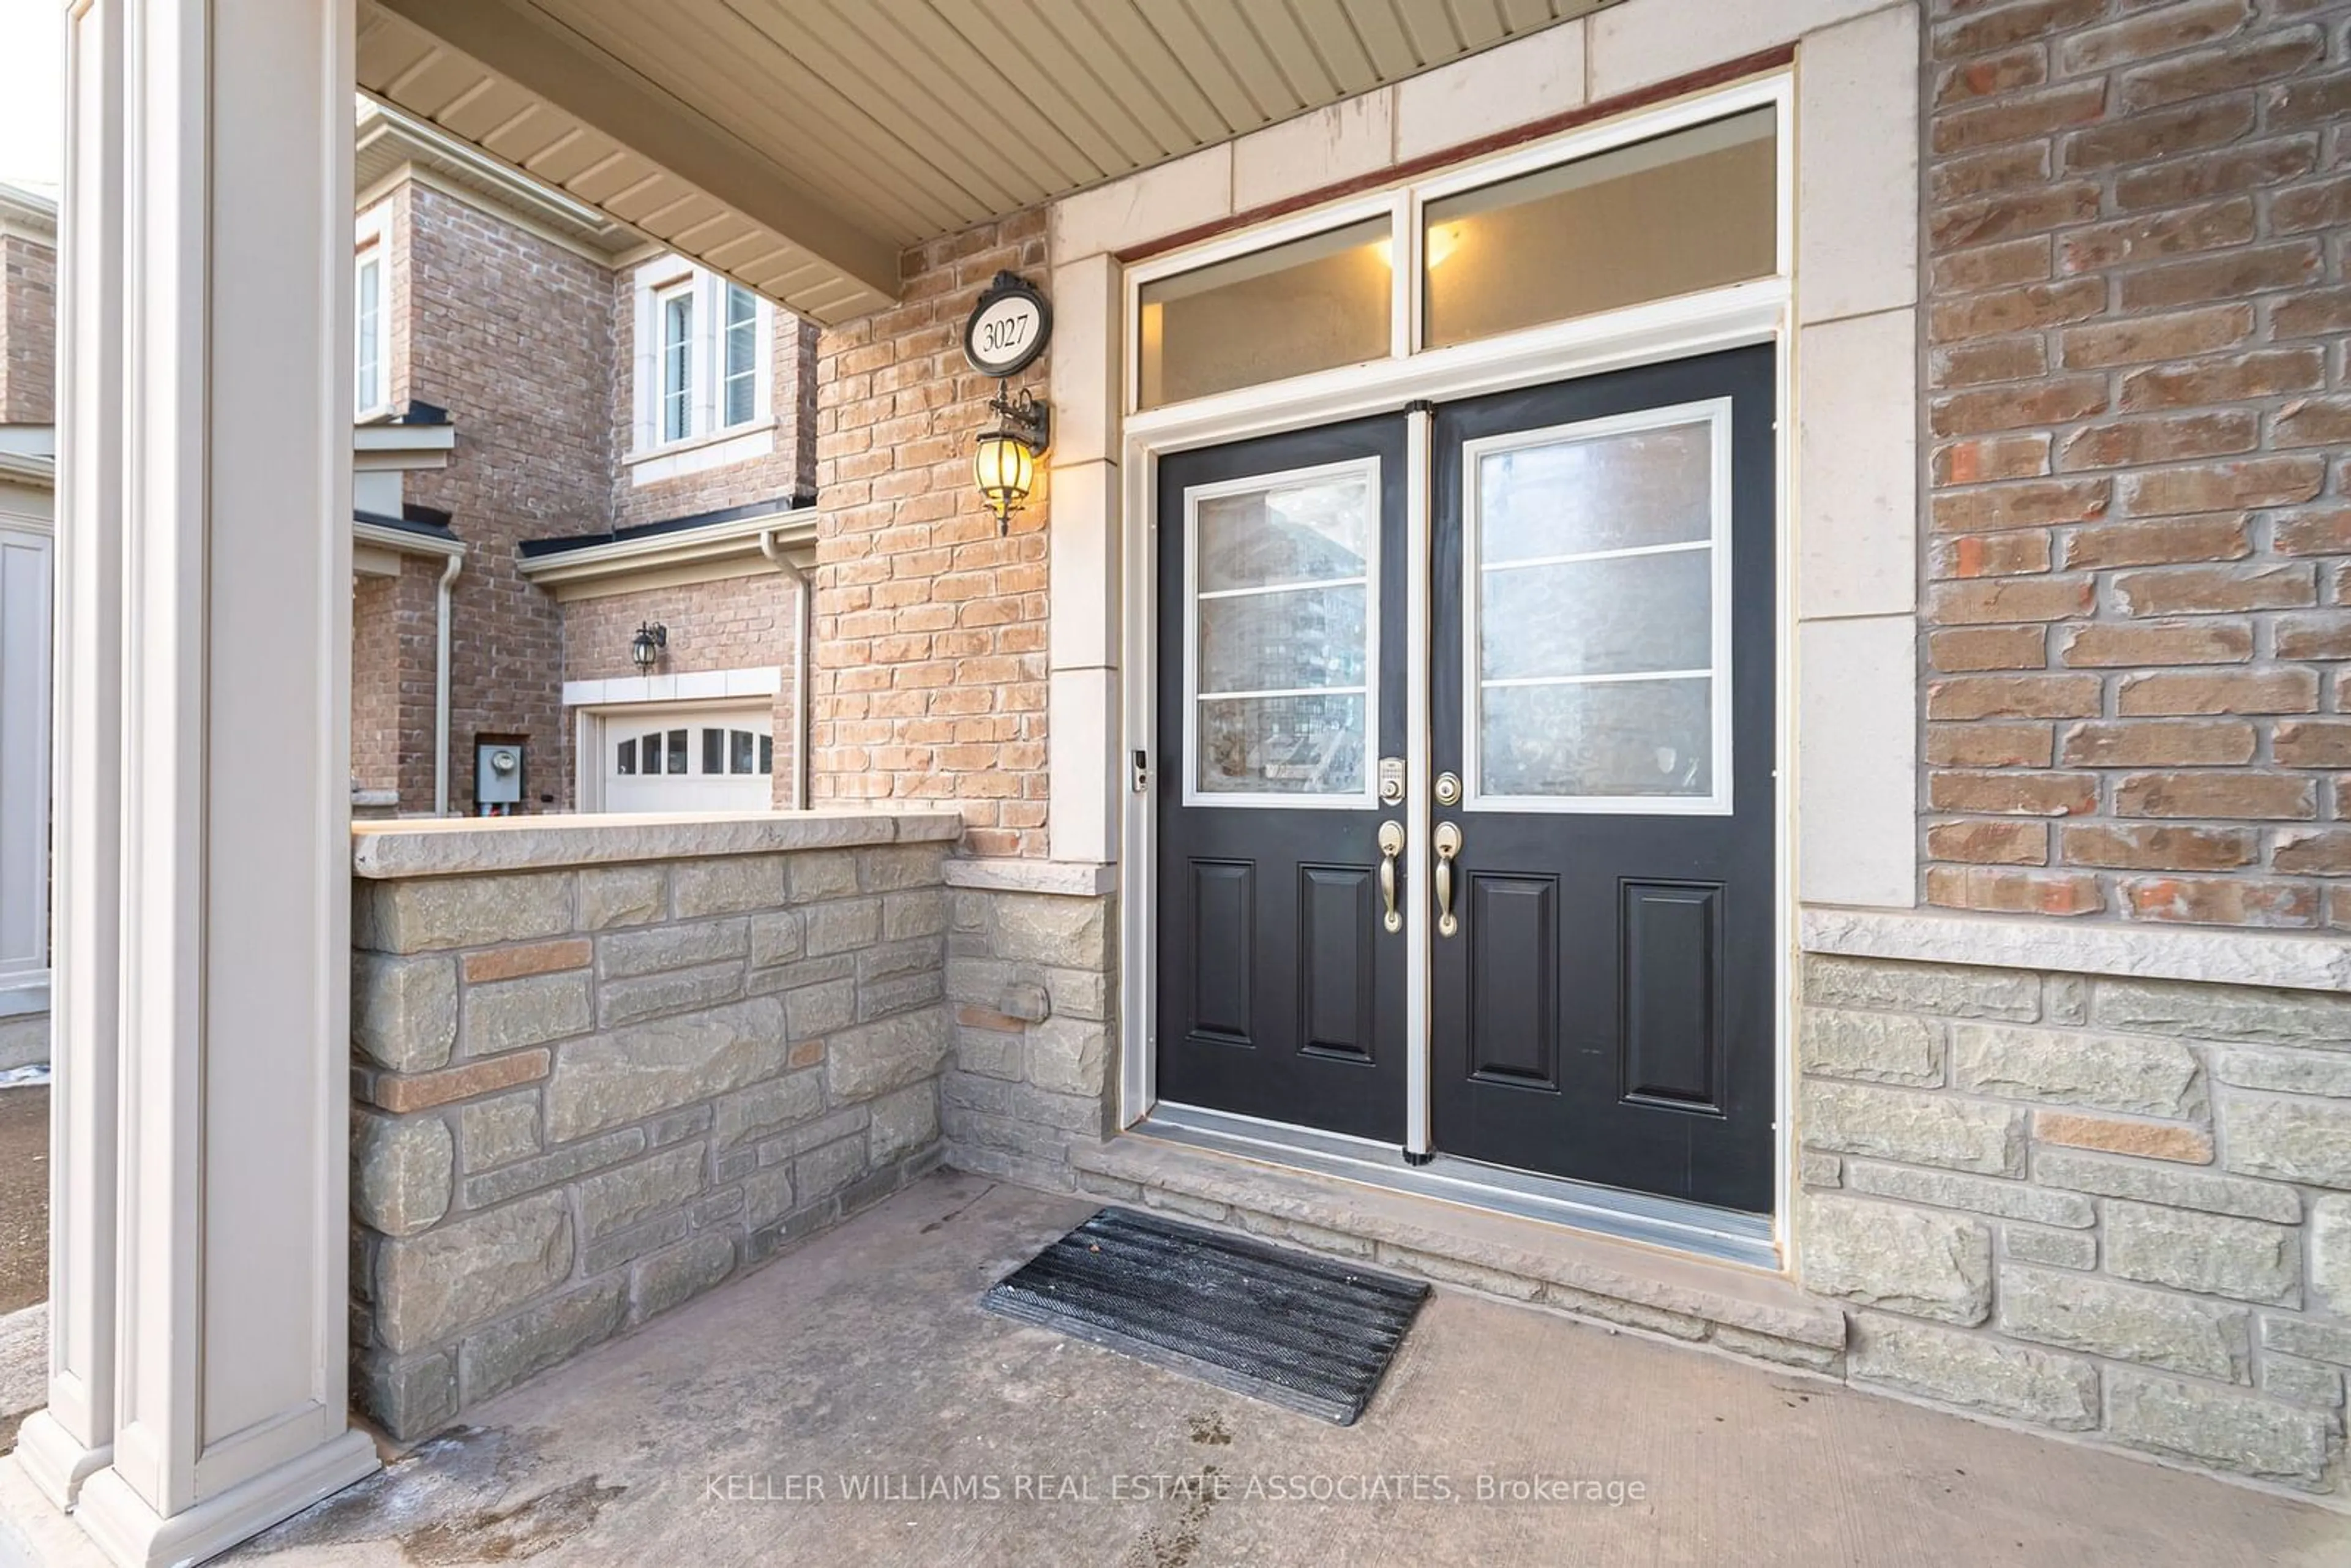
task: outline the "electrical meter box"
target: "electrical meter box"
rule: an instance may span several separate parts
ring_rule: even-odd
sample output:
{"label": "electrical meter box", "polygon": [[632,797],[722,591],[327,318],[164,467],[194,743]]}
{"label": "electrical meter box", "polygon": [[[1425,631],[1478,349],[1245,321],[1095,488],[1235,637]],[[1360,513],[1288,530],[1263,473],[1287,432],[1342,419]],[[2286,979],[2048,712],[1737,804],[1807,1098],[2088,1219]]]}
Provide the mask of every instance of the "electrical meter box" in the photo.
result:
{"label": "electrical meter box", "polygon": [[519,805],[523,798],[524,748],[519,741],[477,742],[475,795],[477,807],[486,814],[507,814]]}

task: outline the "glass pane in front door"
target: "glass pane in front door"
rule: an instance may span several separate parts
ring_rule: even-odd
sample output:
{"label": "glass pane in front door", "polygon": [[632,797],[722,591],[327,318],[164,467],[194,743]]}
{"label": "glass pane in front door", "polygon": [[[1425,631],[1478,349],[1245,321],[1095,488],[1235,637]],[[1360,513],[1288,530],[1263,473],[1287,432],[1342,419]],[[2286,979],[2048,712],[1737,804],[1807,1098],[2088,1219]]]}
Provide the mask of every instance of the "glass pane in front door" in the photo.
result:
{"label": "glass pane in front door", "polygon": [[1468,645],[1470,800],[1562,810],[1728,811],[1729,774],[1718,764],[1729,743],[1729,636],[1725,588],[1729,568],[1728,399],[1476,439],[1465,444],[1464,619]]}
{"label": "glass pane in front door", "polygon": [[1186,706],[1192,726],[1188,786],[1195,798],[1217,796],[1237,804],[1252,796],[1367,805],[1372,737],[1370,695],[1378,642],[1373,607],[1378,601],[1377,461],[1373,460],[1192,488],[1185,498],[1189,625]]}

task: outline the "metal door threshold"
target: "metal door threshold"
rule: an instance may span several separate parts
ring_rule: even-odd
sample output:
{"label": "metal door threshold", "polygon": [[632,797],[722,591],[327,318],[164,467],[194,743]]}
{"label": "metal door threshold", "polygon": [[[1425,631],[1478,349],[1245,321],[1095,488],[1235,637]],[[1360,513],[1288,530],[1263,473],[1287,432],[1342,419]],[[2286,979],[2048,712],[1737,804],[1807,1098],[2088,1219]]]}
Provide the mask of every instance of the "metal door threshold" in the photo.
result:
{"label": "metal door threshold", "polygon": [[1409,1165],[1393,1145],[1162,1101],[1134,1131],[1160,1139],[1290,1168],[1679,1251],[1708,1259],[1776,1271],[1781,1268],[1771,1218],[1500,1167],[1440,1154],[1420,1166]]}

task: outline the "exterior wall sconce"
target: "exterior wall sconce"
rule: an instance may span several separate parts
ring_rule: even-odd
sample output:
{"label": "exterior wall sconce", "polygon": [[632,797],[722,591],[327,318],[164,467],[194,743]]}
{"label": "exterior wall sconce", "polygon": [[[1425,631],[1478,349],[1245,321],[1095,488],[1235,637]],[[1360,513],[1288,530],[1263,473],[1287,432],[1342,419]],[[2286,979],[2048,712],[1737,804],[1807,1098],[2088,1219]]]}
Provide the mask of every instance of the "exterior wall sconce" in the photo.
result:
{"label": "exterior wall sconce", "polygon": [[1008,516],[1023,507],[1033,487],[1037,459],[1050,444],[1050,407],[1024,389],[1017,396],[1000,392],[987,404],[998,418],[996,426],[978,436],[974,459],[974,478],[983,500],[998,517],[1000,536],[1008,532]]}
{"label": "exterior wall sconce", "polygon": [[666,649],[666,624],[642,623],[632,640],[631,655],[635,667],[642,672],[649,671],[653,665],[660,653]]}

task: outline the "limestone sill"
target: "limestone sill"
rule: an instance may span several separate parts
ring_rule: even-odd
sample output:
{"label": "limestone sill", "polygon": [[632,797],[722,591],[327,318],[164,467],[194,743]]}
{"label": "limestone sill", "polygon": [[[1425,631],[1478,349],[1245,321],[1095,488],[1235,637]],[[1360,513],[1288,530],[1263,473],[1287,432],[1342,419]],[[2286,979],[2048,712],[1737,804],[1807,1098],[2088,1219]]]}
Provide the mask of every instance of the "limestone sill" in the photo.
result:
{"label": "limestone sill", "polygon": [[1872,911],[1814,905],[1802,912],[1801,944],[1805,951],[1851,956],[2296,989],[2351,991],[2351,943],[2333,935],[2087,924],[1951,913]]}
{"label": "limestone sill", "polygon": [[353,823],[353,873],[365,879],[398,879],[545,869],[592,864],[858,847],[901,842],[946,841],[959,838],[964,821],[957,811],[858,810],[652,814],[577,814],[491,819],[453,818]]}
{"label": "limestone sill", "polygon": [[[1226,1155],[1128,1134],[1071,1151],[1071,1163],[1080,1173],[1139,1186],[1147,1204],[1155,1193],[1192,1200],[1176,1211],[1195,1215],[1198,1205],[1223,1207],[1250,1230],[1268,1219],[1307,1229],[1277,1230],[1276,1237],[1314,1248],[1316,1231],[1351,1238],[1374,1249],[1375,1263],[1642,1328],[1670,1316],[1689,1327],[1659,1326],[1675,1337],[1692,1338],[1710,1324],[1806,1348],[1823,1360],[1844,1347],[1843,1312],[1776,1275],[1321,1175],[1285,1170]],[[1625,1315],[1610,1312],[1607,1302],[1624,1303]],[[1803,1364],[1802,1355],[1771,1357]]]}

